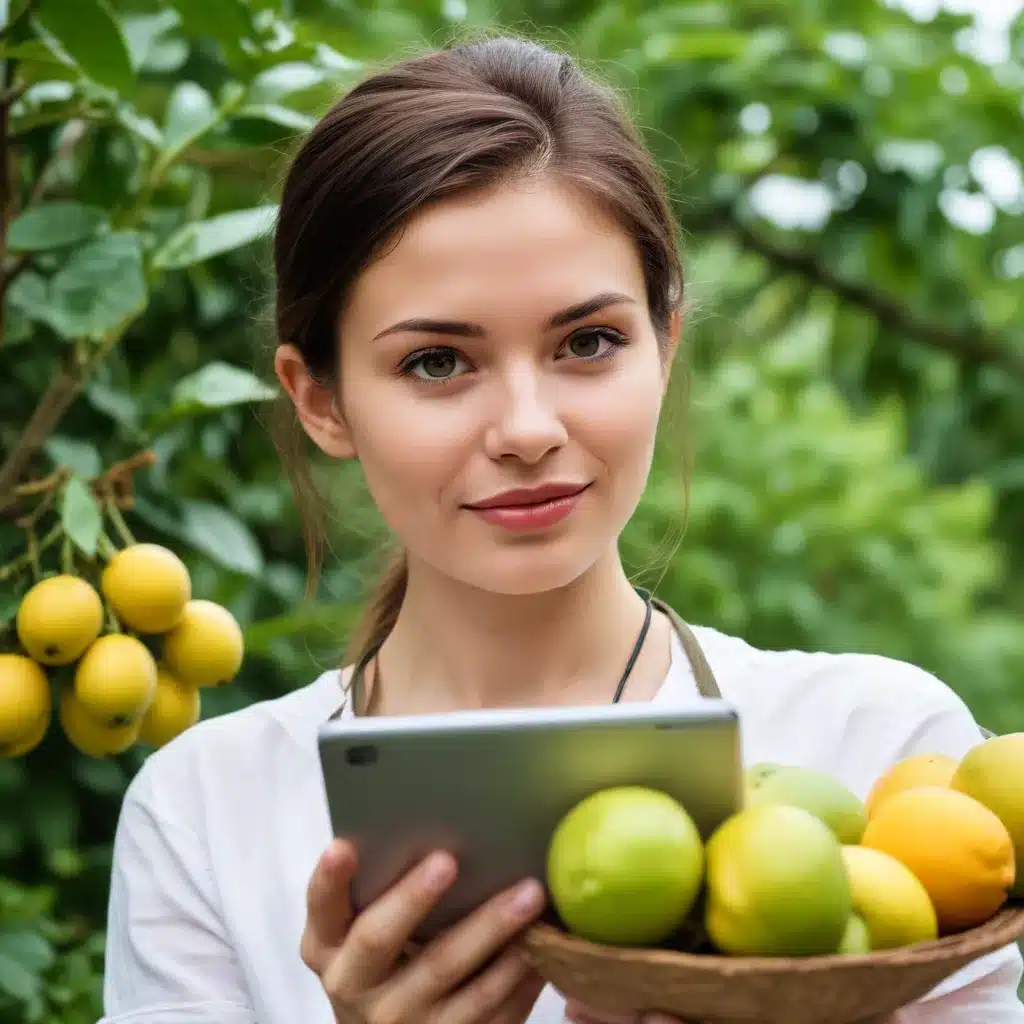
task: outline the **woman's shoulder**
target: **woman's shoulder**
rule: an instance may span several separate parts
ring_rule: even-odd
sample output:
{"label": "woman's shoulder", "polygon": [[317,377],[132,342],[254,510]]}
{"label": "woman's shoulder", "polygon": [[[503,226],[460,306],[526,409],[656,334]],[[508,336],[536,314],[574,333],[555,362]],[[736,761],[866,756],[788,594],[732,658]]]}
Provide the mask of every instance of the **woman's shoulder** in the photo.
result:
{"label": "woman's shoulder", "polygon": [[927,670],[908,661],[876,653],[760,648],[745,640],[710,627],[694,626],[693,630],[712,669],[724,698],[739,710],[746,760],[799,763],[837,773],[858,791],[865,791],[889,764],[915,753],[939,753],[958,758],[984,738],[967,704],[952,687]]}
{"label": "woman's shoulder", "polygon": [[692,625],[692,629],[723,691],[764,701],[790,703],[796,700],[850,700],[862,707],[877,706],[882,709],[912,707],[930,711],[963,709],[965,705],[954,689],[931,672],[909,661],[878,653],[850,651],[834,651],[784,647],[758,647],[743,638],[708,626]]}

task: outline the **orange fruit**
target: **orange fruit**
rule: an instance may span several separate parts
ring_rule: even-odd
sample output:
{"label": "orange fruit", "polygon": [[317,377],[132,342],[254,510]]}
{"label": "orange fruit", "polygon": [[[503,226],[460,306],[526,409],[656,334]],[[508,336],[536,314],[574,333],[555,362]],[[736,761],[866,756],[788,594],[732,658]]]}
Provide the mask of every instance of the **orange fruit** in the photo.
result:
{"label": "orange fruit", "polygon": [[1012,837],[997,815],[975,799],[950,788],[934,786],[909,789],[888,798],[869,822],[860,845],[886,853],[905,865],[923,884],[934,905],[941,935],[976,927],[993,916],[1007,899],[1015,878],[1015,863]]}
{"label": "orange fruit", "polygon": [[913,788],[924,786],[949,786],[959,763],[948,756],[937,754],[920,754],[907,757],[895,763],[877,779],[866,801],[866,810],[869,818],[874,814],[884,801],[897,793]]}

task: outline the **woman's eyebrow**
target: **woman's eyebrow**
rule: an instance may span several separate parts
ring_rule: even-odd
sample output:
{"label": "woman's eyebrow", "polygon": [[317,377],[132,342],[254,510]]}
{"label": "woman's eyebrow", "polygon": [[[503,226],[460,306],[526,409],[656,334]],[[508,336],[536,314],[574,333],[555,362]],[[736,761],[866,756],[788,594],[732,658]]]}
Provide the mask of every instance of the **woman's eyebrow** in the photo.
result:
{"label": "woman's eyebrow", "polygon": [[[479,338],[484,336],[486,332],[482,326],[468,322],[428,318],[411,318],[393,324],[377,334],[373,340],[377,340],[396,333],[423,333],[468,338]],[[567,308],[554,314],[548,321],[548,329],[562,327],[600,311],[612,305],[628,303],[634,305],[636,300],[626,294],[615,292],[603,292],[585,301]]]}

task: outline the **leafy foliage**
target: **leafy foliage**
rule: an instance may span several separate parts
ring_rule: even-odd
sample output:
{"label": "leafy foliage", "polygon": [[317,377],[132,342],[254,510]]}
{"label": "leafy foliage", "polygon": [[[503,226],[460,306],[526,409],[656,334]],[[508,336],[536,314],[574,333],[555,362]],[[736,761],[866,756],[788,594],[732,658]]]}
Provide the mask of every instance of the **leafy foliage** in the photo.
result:
{"label": "leafy foliage", "polygon": [[[740,633],[757,645],[872,650],[907,658],[937,672],[992,729],[1024,729],[1024,319],[1019,280],[1024,22],[1006,28],[1005,50],[977,59],[984,39],[965,16],[914,20],[896,6],[870,0],[0,0],[0,622],[9,621],[29,579],[31,518],[50,497],[17,495],[16,487],[59,473],[60,491],[42,512],[57,525],[35,539],[45,558],[66,534],[81,557],[92,558],[105,541],[107,515],[94,484],[142,450],[156,454],[133,477],[131,527],[139,537],[174,545],[188,561],[197,591],[228,606],[245,626],[248,656],[240,684],[211,694],[203,714],[215,715],[303,684],[336,658],[383,531],[352,468],[320,467],[337,515],[334,555],[317,604],[303,602],[301,532],[264,424],[274,395],[264,357],[270,345],[263,238],[273,219],[276,185],[287,151],[332,98],[378,60],[462,29],[504,26],[549,37],[595,63],[624,90],[670,176],[688,249],[692,413],[684,432],[695,453],[690,515],[676,555],[686,498],[669,417],[647,496],[624,540],[624,552],[636,568],[690,619]],[[0,1016],[5,1020],[73,1024],[98,1018],[109,849],[122,791],[142,755],[93,763],[70,752],[55,736],[24,761],[0,762]]]}

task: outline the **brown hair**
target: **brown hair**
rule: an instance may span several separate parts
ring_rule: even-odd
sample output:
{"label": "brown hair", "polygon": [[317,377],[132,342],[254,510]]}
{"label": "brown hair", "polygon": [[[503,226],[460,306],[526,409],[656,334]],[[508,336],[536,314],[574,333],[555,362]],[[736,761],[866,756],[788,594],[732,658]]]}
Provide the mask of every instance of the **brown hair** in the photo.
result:
{"label": "brown hair", "polygon": [[[353,281],[417,211],[446,197],[531,175],[553,175],[601,203],[635,239],[643,264],[650,318],[659,338],[667,341],[671,317],[682,301],[682,274],[674,223],[662,177],[614,90],[586,76],[569,57],[531,42],[504,36],[450,46],[400,63],[365,80],[340,99],[314,127],[295,156],[285,179],[274,240],[277,339],[297,346],[310,372],[325,384],[335,384],[338,371],[337,317]],[[325,541],[324,520],[309,468],[301,453],[302,432],[294,416],[279,448],[302,514],[311,589],[316,586]],[[393,627],[406,592],[407,572],[404,554],[399,551],[371,598],[348,649],[356,654],[380,644]]]}

